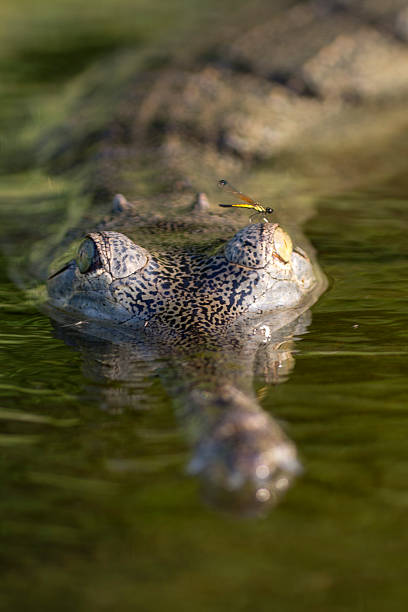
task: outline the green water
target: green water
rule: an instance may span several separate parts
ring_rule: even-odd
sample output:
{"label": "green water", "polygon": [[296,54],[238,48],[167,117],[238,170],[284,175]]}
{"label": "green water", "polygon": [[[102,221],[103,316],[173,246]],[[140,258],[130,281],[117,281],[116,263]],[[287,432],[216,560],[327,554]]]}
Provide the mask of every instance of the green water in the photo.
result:
{"label": "green water", "polygon": [[24,298],[3,275],[1,338],[1,482],[2,586],[0,599],[8,609],[19,609],[27,600],[33,609],[92,610],[157,610],[164,604],[173,610],[252,610],[405,610],[408,600],[405,578],[408,461],[406,431],[408,424],[407,331],[405,309],[407,255],[405,201],[380,194],[356,194],[346,199],[326,199],[307,228],[333,285],[313,309],[313,324],[296,348],[296,366],[287,383],[270,387],[261,404],[281,421],[300,452],[305,470],[281,504],[262,519],[234,519],[204,505],[197,482],[183,473],[189,454],[162,384],[146,370],[131,392],[141,400],[115,412],[115,402],[101,401],[107,383],[96,383],[87,376],[80,355],[55,338],[49,320],[24,305]]}
{"label": "green water", "polygon": [[[25,258],[28,244],[58,229],[59,212],[75,199],[75,188],[59,176],[49,183],[23,174],[30,162],[25,149],[14,146],[13,131],[20,122],[29,123],[41,92],[61,86],[61,80],[46,84],[49,61],[60,74],[66,60],[51,34],[62,15],[47,11],[47,2],[39,2],[34,15],[19,21],[18,36],[7,35],[11,55],[2,59],[8,76],[1,84],[3,138],[1,152],[3,179],[0,202],[4,216],[2,234],[13,230],[13,250],[1,260],[0,317],[0,473],[0,608],[5,610],[120,611],[238,611],[321,612],[406,611],[408,604],[406,572],[408,489],[408,408],[406,285],[408,180],[403,176],[385,188],[316,200],[317,212],[306,228],[332,286],[313,308],[313,322],[295,348],[296,366],[285,384],[266,387],[261,378],[255,381],[264,408],[277,418],[297,447],[305,469],[279,505],[262,518],[240,519],[210,507],[203,501],[198,482],[184,472],[190,453],[165,388],[148,361],[140,361],[137,379],[106,382],[93,376],[85,353],[57,338],[52,323],[31,304],[30,295],[15,288],[6,271],[19,253]],[[93,11],[83,13],[79,29],[89,45],[78,52],[68,3],[60,3],[63,19],[69,14],[70,76],[104,53],[124,44],[138,46],[146,42],[129,24],[130,3],[123,1],[114,17],[110,2],[99,3],[105,38]],[[157,14],[150,15],[144,3],[139,3],[145,12],[144,34],[157,37]],[[41,215],[45,192],[53,203],[54,219]],[[12,214],[22,202],[26,206],[24,219],[17,228]],[[17,20],[12,4],[2,17]],[[160,25],[168,19],[168,13],[161,7]],[[29,54],[32,45],[48,53]],[[42,48],[34,41],[46,34]],[[178,20],[166,24],[171,30]]]}

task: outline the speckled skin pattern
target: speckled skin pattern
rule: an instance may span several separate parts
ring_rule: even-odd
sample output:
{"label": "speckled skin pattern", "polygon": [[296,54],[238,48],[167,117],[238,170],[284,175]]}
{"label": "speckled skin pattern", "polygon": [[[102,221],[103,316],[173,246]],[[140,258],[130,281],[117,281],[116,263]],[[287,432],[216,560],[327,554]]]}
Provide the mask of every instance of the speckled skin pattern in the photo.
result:
{"label": "speckled skin pattern", "polygon": [[[112,213],[87,234],[82,227],[69,233],[60,248],[69,247],[76,257],[60,269],[54,269],[48,280],[50,315],[62,324],[58,331],[68,342],[84,346],[83,334],[107,340],[99,357],[92,340],[86,360],[87,367],[92,363],[99,382],[109,368],[108,380],[137,380],[141,359],[157,369],[170,395],[177,398],[178,415],[185,426],[193,450],[188,472],[200,478],[211,503],[243,512],[257,512],[266,504],[274,504],[299,472],[300,466],[295,447],[271,416],[262,410],[252,389],[253,370],[267,381],[278,382],[293,366],[289,344],[296,333],[303,333],[308,320],[307,311],[326,287],[310,246],[303,242],[311,257],[298,247],[293,248],[291,237],[276,223],[256,223],[234,231],[245,217],[216,215],[201,196],[194,206],[175,215],[162,206],[143,211],[138,203],[132,203],[116,196]],[[102,391],[116,396],[107,402],[117,406],[122,399],[122,386],[107,384]]]}
{"label": "speckled skin pattern", "polygon": [[241,316],[298,307],[315,286],[316,280],[312,266],[306,254],[293,249],[290,237],[275,223],[258,223],[243,228],[223,245],[211,248],[200,247],[151,253],[120,232],[102,231],[89,233],[79,250],[79,254],[61,270],[51,276],[48,282],[48,290],[51,304],[60,310],[73,312],[83,318],[106,320],[122,326],[139,328],[151,333],[159,332],[177,341],[187,336],[199,338],[209,334],[220,334]]}

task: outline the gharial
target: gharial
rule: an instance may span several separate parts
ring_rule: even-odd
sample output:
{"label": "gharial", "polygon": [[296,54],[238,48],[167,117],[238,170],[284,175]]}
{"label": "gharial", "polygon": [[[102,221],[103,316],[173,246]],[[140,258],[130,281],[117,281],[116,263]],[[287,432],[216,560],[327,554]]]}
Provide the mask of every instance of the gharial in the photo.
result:
{"label": "gharial", "polygon": [[182,407],[180,413],[184,422],[196,424],[189,428],[193,450],[190,471],[201,475],[214,498],[228,494],[237,506],[248,508],[276,497],[278,489],[285,489],[299,468],[295,448],[272,417],[262,410],[252,389],[252,380],[255,364],[269,371],[281,367],[291,356],[289,345],[293,335],[306,327],[305,313],[326,287],[326,282],[310,251],[310,257],[303,248],[293,247],[291,237],[276,223],[258,223],[242,228],[229,238],[231,221],[213,213],[205,206],[195,205],[188,216],[164,218],[156,214],[142,215],[136,206],[117,196],[112,218],[105,219],[92,231],[85,234],[74,258],[61,268],[52,271],[48,280],[49,312],[53,318],[77,327],[88,334],[104,338],[121,346],[116,369],[128,367],[130,352],[146,346],[155,354],[171,356],[171,373],[164,376],[166,385]]}
{"label": "gharial", "polygon": [[[224,333],[241,318],[272,311],[279,312],[301,308],[304,303],[310,304],[312,295],[318,293],[321,275],[316,273],[316,266],[302,248],[293,248],[291,238],[277,223],[258,223],[243,228],[228,241],[220,244],[215,235],[214,216],[220,224],[220,217],[208,214],[207,219],[201,214],[180,222],[169,220],[160,226],[161,231],[183,230],[187,232],[198,228],[209,242],[204,246],[190,237],[190,245],[150,251],[132,240],[132,233],[122,234],[109,228],[88,233],[79,247],[74,259],[50,275],[48,282],[49,301],[54,307],[96,320],[106,320],[127,328],[154,328],[157,334],[171,335],[177,341],[192,335],[196,337],[214,337]],[[136,215],[133,234],[156,224],[154,217],[142,223]],[[113,226],[120,226],[124,221],[129,230],[129,215],[122,217],[119,213]]]}

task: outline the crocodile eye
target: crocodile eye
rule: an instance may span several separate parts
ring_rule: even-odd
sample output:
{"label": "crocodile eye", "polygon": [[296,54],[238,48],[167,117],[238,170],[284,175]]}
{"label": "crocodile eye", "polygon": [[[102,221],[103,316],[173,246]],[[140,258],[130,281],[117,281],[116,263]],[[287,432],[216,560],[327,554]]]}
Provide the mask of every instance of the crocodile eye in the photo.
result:
{"label": "crocodile eye", "polygon": [[83,274],[89,271],[94,261],[95,256],[97,252],[96,246],[93,240],[87,237],[81,244],[78,249],[76,260],[77,265],[81,273]]}

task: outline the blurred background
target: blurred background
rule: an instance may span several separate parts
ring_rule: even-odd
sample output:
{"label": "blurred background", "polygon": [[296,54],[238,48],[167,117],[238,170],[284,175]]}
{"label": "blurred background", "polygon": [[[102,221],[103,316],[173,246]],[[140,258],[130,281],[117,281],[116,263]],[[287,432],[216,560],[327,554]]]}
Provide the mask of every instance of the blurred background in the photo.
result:
{"label": "blurred background", "polygon": [[[74,0],[0,0],[0,238],[1,244],[0,401],[0,538],[0,607],[6,610],[160,610],[261,610],[332,612],[406,610],[408,603],[405,563],[407,545],[407,332],[406,317],[408,98],[408,3],[401,0],[254,1],[106,0],[85,3]],[[197,482],[184,474],[189,452],[167,392],[147,360],[137,360],[131,376],[95,375],[91,355],[110,372],[119,358],[113,346],[62,342],[37,306],[44,297],[44,278],[68,231],[109,211],[114,193],[123,192],[147,210],[165,202],[169,210],[184,209],[201,190],[217,205],[216,179],[226,177],[257,198],[273,205],[285,226],[306,230],[332,287],[313,309],[313,322],[299,337],[282,385],[256,372],[255,387],[264,408],[279,421],[298,448],[305,471],[278,507],[250,520],[236,517],[203,503]]]}

